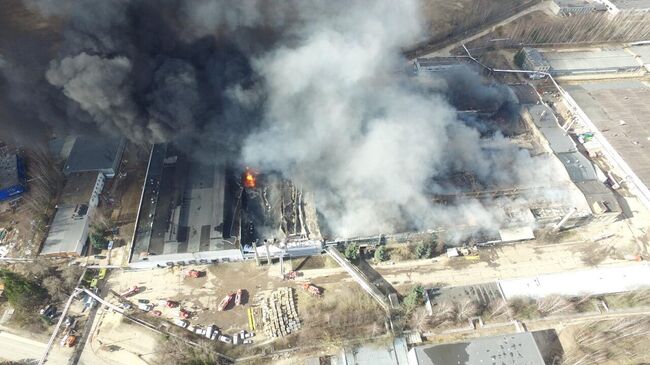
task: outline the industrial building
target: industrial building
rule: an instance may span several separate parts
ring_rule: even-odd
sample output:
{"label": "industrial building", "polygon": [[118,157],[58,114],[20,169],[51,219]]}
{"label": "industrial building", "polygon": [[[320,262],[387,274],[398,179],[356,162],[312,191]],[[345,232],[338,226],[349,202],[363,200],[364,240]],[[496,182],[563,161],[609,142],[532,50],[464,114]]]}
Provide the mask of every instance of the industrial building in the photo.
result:
{"label": "industrial building", "polygon": [[643,75],[647,72],[643,62],[650,62],[642,59],[641,55],[635,54],[631,48],[593,49],[586,50],[546,51],[525,47],[522,51],[524,58],[522,67],[527,70],[534,71],[548,72],[558,79],[582,79],[616,77],[634,77]]}
{"label": "industrial building", "polygon": [[67,175],[80,172],[98,172],[104,174],[107,178],[111,178],[118,172],[126,142],[126,138],[94,137],[77,137],[71,150],[63,171]]}
{"label": "industrial building", "polygon": [[594,0],[554,0],[551,4],[551,9],[556,15],[563,16],[570,16],[590,13],[596,11],[606,11],[608,10],[607,6]]}
{"label": "industrial building", "polygon": [[489,364],[512,365],[542,365],[554,363],[561,358],[563,351],[554,329],[545,331],[527,332],[487,337],[481,337],[458,343],[417,346],[411,349],[408,354],[409,365],[482,365]]}
{"label": "industrial building", "polygon": [[632,14],[639,13],[645,13],[650,12],[650,0],[596,0],[606,6],[608,12],[614,15],[622,13]]}
{"label": "industrial building", "polygon": [[60,197],[52,224],[42,248],[40,254],[44,256],[80,256],[85,248],[95,210],[99,203],[99,198],[105,182],[105,176],[98,172],[82,172],[69,175]]}
{"label": "industrial building", "polygon": [[467,65],[464,61],[463,63],[464,57],[432,57],[430,58],[417,58],[413,63],[413,70],[415,74],[422,72],[446,72],[454,70],[459,69]]}
{"label": "industrial building", "polygon": [[16,198],[23,194],[26,190],[26,179],[24,163],[21,157],[6,146],[0,143],[0,202]]}
{"label": "industrial building", "polygon": [[583,144],[589,155],[597,156],[602,155],[615,165],[617,176],[608,176],[611,184],[615,185],[625,181],[635,194],[650,208],[650,152],[650,107],[647,102],[650,98],[650,87],[647,82],[635,80],[625,81],[596,81],[579,83],[563,86],[568,93],[567,99],[569,103],[576,108],[576,113],[587,129],[586,132],[594,132],[594,139]]}
{"label": "industrial building", "polygon": [[536,48],[524,47],[521,51],[524,56],[523,61],[522,67],[527,70],[541,72],[548,72],[550,68],[550,64],[544,57]]}
{"label": "industrial building", "polygon": [[259,186],[244,186],[240,169],[196,159],[186,150],[170,144],[156,144],[152,148],[134,233],[130,261],[132,267],[144,267],[250,259],[257,255],[274,257],[283,256],[303,256],[322,252],[319,230],[305,216],[309,212],[307,200],[292,201],[291,196],[301,196],[291,185],[281,181],[276,182],[270,177],[259,177]]}
{"label": "industrial building", "polygon": [[[535,125],[534,132],[540,135],[538,139],[544,143],[548,151],[554,154],[564,167],[570,180],[580,191],[584,197],[585,204],[581,208],[577,207],[571,219],[584,222],[574,222],[575,225],[590,221],[594,221],[601,225],[613,222],[619,218],[622,211],[613,192],[603,184],[607,181],[607,177],[603,172],[578,150],[577,146],[573,140],[559,124],[557,118],[549,107],[543,104],[530,105],[523,109],[523,119]],[[583,210],[586,205],[591,212]]]}

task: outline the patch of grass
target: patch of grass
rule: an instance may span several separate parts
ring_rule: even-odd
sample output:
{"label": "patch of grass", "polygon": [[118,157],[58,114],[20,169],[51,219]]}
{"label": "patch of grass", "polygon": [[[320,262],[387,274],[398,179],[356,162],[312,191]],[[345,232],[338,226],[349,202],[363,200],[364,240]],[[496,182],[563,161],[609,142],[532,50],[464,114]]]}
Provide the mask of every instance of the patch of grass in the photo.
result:
{"label": "patch of grass", "polygon": [[610,308],[620,308],[622,309],[629,308],[646,306],[650,306],[650,291],[649,287],[644,289],[638,290],[626,293],[608,295],[601,297],[606,303]]}
{"label": "patch of grass", "polygon": [[325,344],[339,344],[344,340],[380,335],[385,332],[384,322],[385,314],[379,305],[366,293],[360,289],[344,287],[340,289],[329,289],[322,298],[316,298],[306,295],[302,295],[298,297],[299,313],[303,327],[298,334],[300,344],[311,345],[319,341]]}

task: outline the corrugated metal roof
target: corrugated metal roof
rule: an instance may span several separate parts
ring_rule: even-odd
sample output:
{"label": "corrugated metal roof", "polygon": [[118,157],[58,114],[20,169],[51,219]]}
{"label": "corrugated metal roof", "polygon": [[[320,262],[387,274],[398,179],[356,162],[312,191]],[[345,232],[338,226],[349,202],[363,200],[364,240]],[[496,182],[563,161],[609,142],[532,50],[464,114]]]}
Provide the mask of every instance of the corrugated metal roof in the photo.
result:
{"label": "corrugated metal roof", "polygon": [[646,64],[650,64],[650,45],[641,45],[637,46],[633,46],[629,49],[635,54],[641,57],[643,63]]}
{"label": "corrugated metal roof", "polygon": [[646,9],[650,9],[650,0],[610,0],[615,6],[622,10],[633,9],[640,9],[638,10]]}
{"label": "corrugated metal roof", "polygon": [[419,365],[482,365],[489,364],[518,365],[545,365],[544,360],[531,332],[520,333],[487,337],[480,337],[467,342],[415,347],[415,351]]}
{"label": "corrugated metal roof", "polygon": [[75,142],[63,172],[67,174],[77,172],[94,171],[103,172],[108,174],[115,173],[119,163],[125,143],[124,138],[99,138],[79,137]]}
{"label": "corrugated metal roof", "polygon": [[565,72],[589,70],[597,71],[599,70],[629,68],[641,67],[634,56],[622,49],[614,50],[590,51],[554,52],[544,52],[543,57],[547,60],[551,67],[552,71],[560,71]]}
{"label": "corrugated metal roof", "polygon": [[593,180],[597,181],[598,178],[593,164],[580,152],[574,151],[575,152],[558,153],[557,156],[565,167],[572,181],[576,183]]}
{"label": "corrugated metal roof", "polygon": [[543,275],[532,277],[503,280],[498,281],[504,295],[508,299],[519,297],[525,297],[540,298],[554,294],[558,295],[577,296],[589,294],[593,295],[623,292],[633,290],[650,285],[650,266],[645,263],[641,264],[621,267],[603,268]]}
{"label": "corrugated metal roof", "polygon": [[84,216],[73,218],[77,209],[77,205],[60,205],[56,212],[49,232],[40,254],[42,255],[71,254],[80,254],[86,239],[86,230],[89,218],[87,212],[87,207]]}

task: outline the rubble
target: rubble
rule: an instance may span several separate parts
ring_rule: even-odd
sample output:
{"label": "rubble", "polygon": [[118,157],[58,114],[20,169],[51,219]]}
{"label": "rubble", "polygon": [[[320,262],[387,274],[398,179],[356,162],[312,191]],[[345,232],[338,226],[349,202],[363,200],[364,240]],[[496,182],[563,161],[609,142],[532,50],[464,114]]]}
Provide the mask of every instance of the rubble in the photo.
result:
{"label": "rubble", "polygon": [[283,287],[270,292],[262,301],[261,306],[262,314],[262,318],[265,334],[271,338],[283,337],[297,331],[301,326],[295,304],[294,292],[293,288]]}

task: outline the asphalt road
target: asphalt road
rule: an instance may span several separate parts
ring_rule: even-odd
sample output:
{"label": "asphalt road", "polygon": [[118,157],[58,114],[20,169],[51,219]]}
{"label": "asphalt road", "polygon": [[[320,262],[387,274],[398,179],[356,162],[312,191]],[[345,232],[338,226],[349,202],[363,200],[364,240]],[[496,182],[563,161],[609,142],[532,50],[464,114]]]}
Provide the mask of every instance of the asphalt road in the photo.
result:
{"label": "asphalt road", "polygon": [[[38,361],[42,355],[46,347],[46,343],[12,334],[8,332],[0,330],[0,359],[12,361],[26,360],[30,360]],[[54,353],[49,354],[47,364],[67,364],[68,358],[63,354],[54,352]]]}

